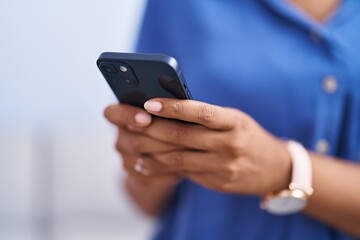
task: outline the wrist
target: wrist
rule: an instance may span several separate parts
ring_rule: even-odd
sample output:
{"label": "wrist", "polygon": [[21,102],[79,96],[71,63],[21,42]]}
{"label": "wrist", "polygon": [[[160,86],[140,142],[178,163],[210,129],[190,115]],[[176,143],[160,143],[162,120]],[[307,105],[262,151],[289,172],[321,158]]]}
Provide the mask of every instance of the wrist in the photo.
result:
{"label": "wrist", "polygon": [[288,141],[286,144],[287,152],[288,150],[291,160],[291,181],[288,187],[284,188],[280,191],[276,192],[269,192],[265,197],[261,205],[262,208],[274,214],[289,214],[298,212],[302,210],[307,206],[308,200],[311,196],[313,192],[312,183],[312,165],[310,156],[306,149],[299,143],[294,141]]}
{"label": "wrist", "polygon": [[292,161],[291,156],[287,148],[287,142],[280,140],[278,140],[278,145],[276,152],[274,159],[276,161],[272,161],[273,166],[273,170],[272,174],[273,178],[273,184],[270,188],[266,193],[271,192],[277,192],[288,187],[291,182],[292,172]]}
{"label": "wrist", "polygon": [[[131,198],[138,207],[142,212],[149,216],[159,216],[165,207],[168,200],[171,196],[173,192],[173,189],[178,181],[172,181],[165,177],[140,177],[133,174],[128,174],[125,180],[125,185],[127,192]],[[158,178],[163,178],[160,180],[156,179]]]}
{"label": "wrist", "polygon": [[153,191],[158,190],[162,191],[163,190],[174,188],[182,178],[179,176],[175,175],[171,175],[152,177],[140,176],[136,173],[128,173],[126,180],[127,185],[135,186],[137,188],[145,188]]}

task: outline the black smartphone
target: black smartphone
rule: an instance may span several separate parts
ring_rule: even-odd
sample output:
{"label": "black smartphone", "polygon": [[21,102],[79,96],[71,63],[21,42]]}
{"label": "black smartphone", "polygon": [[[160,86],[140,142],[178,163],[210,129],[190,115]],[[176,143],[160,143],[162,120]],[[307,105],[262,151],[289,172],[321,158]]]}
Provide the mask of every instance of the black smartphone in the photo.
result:
{"label": "black smartphone", "polygon": [[149,54],[119,53],[105,52],[100,55],[97,61],[97,65],[106,80],[119,101],[119,102],[129,104],[140,107],[148,100],[152,98],[165,98],[188,99],[192,99],[190,92],[181,72],[180,68],[176,60],[172,57],[164,55]]}

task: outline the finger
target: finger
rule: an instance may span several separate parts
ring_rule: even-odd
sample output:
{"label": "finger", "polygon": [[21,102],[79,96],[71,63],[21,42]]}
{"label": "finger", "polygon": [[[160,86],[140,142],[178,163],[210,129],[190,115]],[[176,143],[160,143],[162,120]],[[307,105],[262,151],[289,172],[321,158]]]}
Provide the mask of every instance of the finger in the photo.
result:
{"label": "finger", "polygon": [[170,168],[168,169],[188,172],[202,173],[206,172],[211,173],[219,171],[219,159],[212,153],[207,152],[191,151],[174,151],[166,153],[156,154],[152,155],[154,159]]}
{"label": "finger", "polygon": [[138,156],[134,158],[135,155],[130,155],[124,154],[123,157],[124,166],[128,172],[139,174],[145,176],[160,176],[172,174],[178,174],[180,171],[177,169],[172,169],[164,164],[156,160],[149,155],[146,155]]}
{"label": "finger", "polygon": [[184,147],[179,145],[167,142],[160,141],[140,133],[131,132],[125,128],[121,127],[118,134],[118,138],[116,142],[116,148],[119,152],[129,154],[148,154],[159,153],[177,150],[184,149]]}
{"label": "finger", "polygon": [[114,104],[116,105],[111,105],[106,108],[104,112],[104,114],[105,118],[115,125],[120,126],[129,125],[143,127],[150,125],[151,121],[151,115],[142,109],[125,104]]}
{"label": "finger", "polygon": [[145,191],[153,190],[162,192],[162,189],[170,189],[174,187],[182,178],[182,176],[175,175],[173,174],[157,176],[140,176],[137,174],[131,174],[130,172],[129,176],[131,177],[126,178],[126,183],[129,187],[130,186],[132,185],[131,189],[146,189]]}
{"label": "finger", "polygon": [[141,174],[135,170],[134,165],[135,167],[136,162],[139,157],[139,155],[125,153],[121,153],[121,158],[123,166],[126,171],[126,172],[137,175],[143,175]]}
{"label": "finger", "polygon": [[189,122],[196,123],[200,124],[212,129],[223,130],[228,130],[234,127],[240,119],[241,114],[234,110],[229,108],[225,108],[201,102],[192,100],[183,100],[160,98],[148,100],[144,105],[144,108],[150,113],[161,117],[177,119]]}
{"label": "finger", "polygon": [[160,118],[156,118],[150,126],[144,129],[136,130],[150,137],[161,141],[183,146],[192,149],[202,150],[205,151],[210,150],[214,151],[222,149],[226,143],[232,136],[228,136],[224,135],[229,132],[218,131],[210,129],[200,125],[177,121],[173,121],[168,119]]}
{"label": "finger", "polygon": [[185,175],[187,178],[200,185],[211,190],[214,190],[220,192],[226,192],[223,186],[222,185],[222,180],[217,177],[216,175],[208,173],[186,173]]}

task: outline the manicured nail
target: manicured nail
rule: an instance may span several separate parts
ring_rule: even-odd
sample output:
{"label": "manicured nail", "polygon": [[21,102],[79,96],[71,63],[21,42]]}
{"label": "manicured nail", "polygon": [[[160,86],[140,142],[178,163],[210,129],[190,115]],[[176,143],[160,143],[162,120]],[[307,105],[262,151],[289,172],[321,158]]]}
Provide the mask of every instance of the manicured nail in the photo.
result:
{"label": "manicured nail", "polygon": [[140,112],[136,114],[135,117],[135,121],[140,124],[149,124],[151,121],[151,117],[150,115],[145,113]]}
{"label": "manicured nail", "polygon": [[156,101],[150,101],[152,100],[145,102],[144,107],[147,110],[151,112],[158,112],[162,109],[162,105],[161,103]]}

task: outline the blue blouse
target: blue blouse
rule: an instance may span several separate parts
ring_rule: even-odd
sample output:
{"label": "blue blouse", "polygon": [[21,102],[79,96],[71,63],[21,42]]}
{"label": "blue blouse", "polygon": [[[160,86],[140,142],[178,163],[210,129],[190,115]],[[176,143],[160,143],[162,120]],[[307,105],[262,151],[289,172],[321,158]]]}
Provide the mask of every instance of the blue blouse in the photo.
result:
{"label": "blue blouse", "polygon": [[[360,162],[360,0],[345,0],[329,20],[321,25],[317,24],[303,13],[284,1],[280,0],[178,0],[149,0],[141,31],[137,50],[141,52],[162,53],[173,56],[179,61],[194,99],[223,106],[235,107],[249,114],[270,132],[281,138],[294,139],[300,142],[309,149],[325,154],[336,156],[351,161]],[[254,196],[236,195],[219,193],[202,187],[186,179],[178,186],[170,203],[161,219],[154,239],[160,240],[265,239],[288,240],[321,239],[352,239],[340,231],[301,213],[285,216],[272,215],[259,208],[260,199]]]}

